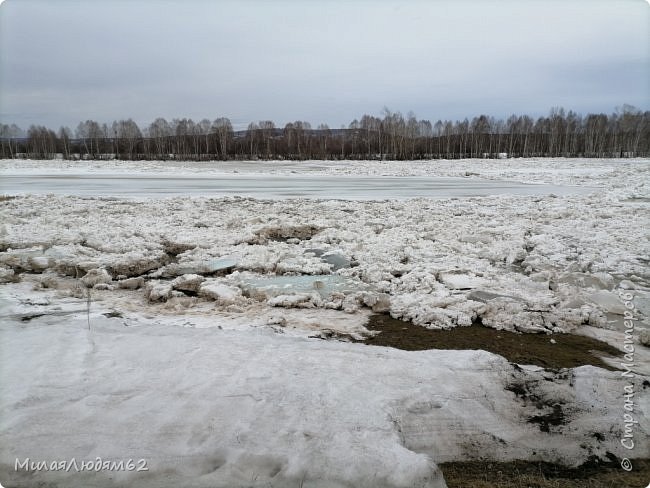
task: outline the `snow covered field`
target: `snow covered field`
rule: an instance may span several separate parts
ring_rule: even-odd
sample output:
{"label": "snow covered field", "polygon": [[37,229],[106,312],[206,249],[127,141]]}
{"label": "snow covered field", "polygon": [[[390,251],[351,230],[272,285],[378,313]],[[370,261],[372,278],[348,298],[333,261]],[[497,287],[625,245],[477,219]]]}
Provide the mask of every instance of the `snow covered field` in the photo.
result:
{"label": "snow covered field", "polygon": [[[0,478],[15,484],[65,480],[65,486],[111,486],[137,482],[139,486],[370,486],[445,487],[436,462],[479,459],[528,459],[578,465],[592,456],[648,457],[650,353],[647,346],[650,311],[650,162],[641,160],[552,160],[394,162],[217,163],[1,161],[0,175],[48,171],[192,174],[265,174],[445,176],[598,187],[586,194],[363,201],[347,200],[212,198],[123,199],[44,195],[23,196],[1,202],[0,255],[1,344]],[[634,378],[591,366],[558,371],[509,364],[504,358],[482,351],[407,351],[342,342],[336,336],[364,337],[369,313],[386,313],[428,328],[451,328],[481,321],[485,326],[528,333],[580,333],[597,337],[622,350],[625,342],[621,289],[632,295],[635,307]],[[98,456],[104,459],[148,459],[149,472],[29,473],[14,470],[14,460],[87,460]],[[635,388],[633,453],[622,447],[625,384]],[[552,415],[561,404],[563,421],[543,428],[531,419]],[[625,352],[608,363],[619,368]]]}

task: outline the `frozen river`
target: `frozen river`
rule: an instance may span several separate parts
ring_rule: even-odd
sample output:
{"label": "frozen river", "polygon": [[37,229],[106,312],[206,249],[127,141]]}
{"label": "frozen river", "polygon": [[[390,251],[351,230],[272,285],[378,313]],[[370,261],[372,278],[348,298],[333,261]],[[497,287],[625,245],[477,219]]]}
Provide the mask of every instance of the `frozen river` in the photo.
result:
{"label": "frozen river", "polygon": [[50,194],[88,196],[140,197],[203,196],[245,196],[276,199],[294,198],[374,200],[411,198],[418,197],[441,198],[501,195],[558,195],[592,193],[593,188],[541,184],[526,184],[517,182],[470,178],[411,176],[360,176],[294,175],[210,174],[200,175],[184,174],[180,175],[141,173],[103,173],[99,174],[66,172],[56,174],[40,173],[18,174],[0,174],[0,192],[7,194]]}
{"label": "frozen river", "polygon": [[[9,486],[267,486],[444,487],[437,465],[450,461],[549,461],[572,467],[601,456],[630,456],[621,442],[624,386],[634,391],[634,453],[650,453],[650,405],[642,394],[650,376],[650,348],[644,346],[650,325],[650,275],[648,271],[650,212],[650,164],[645,160],[555,160],[268,162],[0,161],[0,193],[37,193],[0,202],[0,383],[4,386],[0,410],[0,476]],[[14,469],[28,457],[35,463],[75,459],[80,464],[100,457],[113,463],[145,458],[148,472],[78,472]],[[634,376],[621,380],[622,347],[634,345]],[[264,198],[165,198],[176,195],[251,195]],[[461,347],[473,350],[433,349],[414,351],[385,346],[402,344],[409,347]],[[634,343],[622,321],[633,304]],[[384,323],[375,346],[352,342],[372,335]],[[385,313],[400,322],[369,322],[369,314]],[[589,337],[609,343],[600,360]],[[555,369],[556,360],[575,365]],[[115,195],[98,201],[93,195]],[[470,327],[479,318],[484,327]]]}

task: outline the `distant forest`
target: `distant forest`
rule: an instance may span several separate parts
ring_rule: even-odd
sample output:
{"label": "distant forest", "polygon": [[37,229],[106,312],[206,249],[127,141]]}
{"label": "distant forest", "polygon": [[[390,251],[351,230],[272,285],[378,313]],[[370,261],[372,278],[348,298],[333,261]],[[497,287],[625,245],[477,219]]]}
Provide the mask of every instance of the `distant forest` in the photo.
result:
{"label": "distant forest", "polygon": [[269,120],[249,123],[247,130],[234,131],[229,118],[195,121],[185,118],[168,121],[160,117],[146,127],[139,127],[132,119],[115,121],[111,125],[90,120],[79,123],[74,132],[69,127],[61,127],[58,131],[42,126],[30,126],[26,132],[14,124],[0,124],[1,158],[32,158],[161,160],[270,159],[389,159],[399,160],[519,157],[650,157],[650,113],[625,105],[611,114],[588,114],[584,116],[559,108],[552,109],[547,117],[532,118],[526,115],[513,115],[505,120],[483,115],[461,121],[439,120],[433,124],[427,120],[418,120],[412,112],[405,117],[400,113],[384,109],[381,117],[366,115],[344,127],[333,129],[322,123],[315,128],[305,121],[290,122],[281,129]]}

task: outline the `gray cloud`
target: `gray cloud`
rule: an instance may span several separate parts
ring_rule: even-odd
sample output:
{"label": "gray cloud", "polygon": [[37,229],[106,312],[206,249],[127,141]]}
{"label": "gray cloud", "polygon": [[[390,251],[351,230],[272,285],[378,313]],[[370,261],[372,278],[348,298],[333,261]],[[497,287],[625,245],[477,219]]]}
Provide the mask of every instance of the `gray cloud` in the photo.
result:
{"label": "gray cloud", "polygon": [[650,7],[643,0],[599,1],[405,1],[219,1],[137,1],[7,0],[0,9],[0,119],[24,126],[34,123],[75,125],[80,119],[93,118],[104,122],[129,116],[144,124],[157,116],[207,118],[227,116],[243,126],[250,120],[271,119],[280,124],[297,118],[338,127],[365,113],[378,113],[385,104],[394,110],[415,111],[419,117],[432,119],[471,116],[481,112],[501,116],[514,112],[540,114],[557,105],[584,111],[608,111],[625,102],[648,109]]}

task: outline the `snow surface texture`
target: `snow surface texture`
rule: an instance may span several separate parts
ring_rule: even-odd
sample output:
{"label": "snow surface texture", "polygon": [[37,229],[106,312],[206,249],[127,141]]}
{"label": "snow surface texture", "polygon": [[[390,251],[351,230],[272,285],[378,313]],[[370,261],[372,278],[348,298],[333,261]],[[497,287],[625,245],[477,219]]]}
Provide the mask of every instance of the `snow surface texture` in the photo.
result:
{"label": "snow surface texture", "polygon": [[[483,458],[496,460],[527,459],[578,464],[590,456],[627,455],[619,441],[623,431],[621,374],[589,366],[555,372],[509,364],[504,358],[482,351],[430,351],[414,352],[277,334],[272,328],[226,328],[227,321],[212,316],[210,328],[179,327],[178,318],[130,313],[113,318],[103,302],[93,304],[88,330],[84,298],[62,297],[57,290],[33,291],[28,283],[8,284],[0,289],[3,313],[0,327],[2,368],[0,476],[12,486],[27,486],[36,479],[72,486],[206,486],[401,487],[445,487],[435,462]],[[14,459],[63,460],[74,458],[78,460],[146,459],[150,472],[37,473],[14,472]],[[643,376],[628,381],[635,386],[635,453],[641,457],[648,454],[650,429],[648,397],[643,395]],[[559,407],[563,421],[543,427],[534,420],[556,413]]]}
{"label": "snow surface texture", "polygon": [[[603,188],[588,196],[556,197],[503,196],[439,200],[372,201],[256,200],[250,198],[134,200],[45,196],[20,197],[0,203],[0,290],[2,294],[2,386],[0,421],[2,477],[12,472],[15,457],[36,459],[149,458],[150,473],[110,473],[115,483],[160,486],[175,481],[185,486],[445,486],[435,463],[486,457],[497,460],[528,459],[577,464],[591,456],[626,455],[620,444],[623,395],[620,373],[585,367],[552,374],[532,367],[517,368],[498,356],[478,351],[425,351],[417,353],[309,338],[339,336],[364,337],[366,316],[374,309],[431,328],[462,327],[480,319],[485,326],[525,332],[578,332],[599,337],[621,348],[624,307],[615,292],[621,288],[633,293],[638,334],[636,391],[641,395],[644,376],[649,374],[647,340],[650,288],[649,253],[650,167],[649,161],[561,160],[305,163],[305,171],[327,174],[374,174],[462,176],[596,186]],[[637,457],[648,456],[649,408],[647,395],[635,403]],[[36,171],[60,167],[99,171],[103,162],[0,162],[5,173],[26,165]],[[218,163],[221,171],[298,171],[299,163]],[[214,171],[210,165],[146,163],[140,170]],[[530,419],[553,413],[561,404],[566,422],[543,431]],[[110,480],[74,473],[65,482],[71,484],[109,486]],[[128,173],[141,163],[110,162]],[[515,393],[524,390],[541,401],[528,403]]]}

